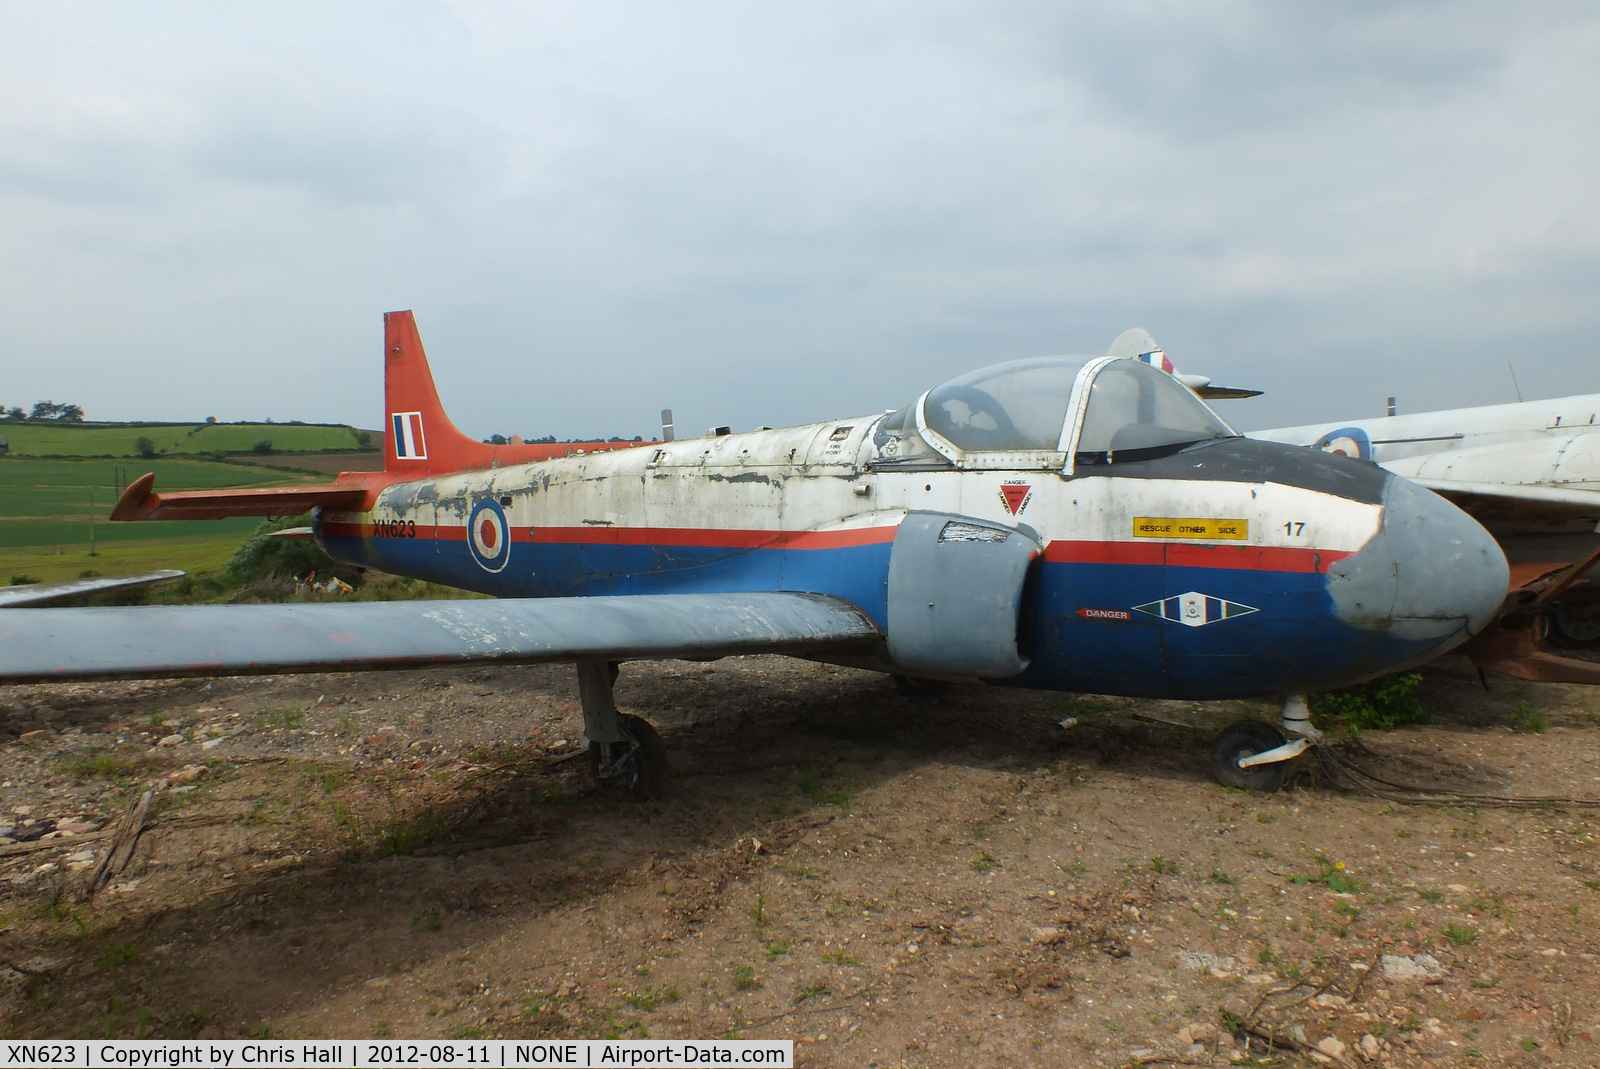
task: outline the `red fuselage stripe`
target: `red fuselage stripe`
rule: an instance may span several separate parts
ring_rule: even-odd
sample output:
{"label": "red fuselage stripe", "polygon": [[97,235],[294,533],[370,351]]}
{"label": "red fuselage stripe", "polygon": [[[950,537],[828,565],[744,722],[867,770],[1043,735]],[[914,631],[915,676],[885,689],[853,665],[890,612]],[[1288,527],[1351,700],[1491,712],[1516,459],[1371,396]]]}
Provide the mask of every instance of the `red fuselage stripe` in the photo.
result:
{"label": "red fuselage stripe", "polygon": [[[744,530],[612,527],[598,525],[578,527],[538,527],[531,532],[526,527],[510,529],[513,543],[670,546],[732,548],[832,549],[893,542],[897,528],[887,527],[811,532]],[[465,541],[469,534],[464,526],[427,526],[419,524],[402,534],[374,523],[327,522],[322,527],[327,534],[348,537],[411,537],[444,541]]]}
{"label": "red fuselage stripe", "polygon": [[1321,549],[1156,542],[1088,541],[1059,540],[1050,543],[1045,552],[1046,561],[1063,563],[1143,565],[1305,573],[1325,573],[1332,564],[1352,554],[1345,551]]}
{"label": "red fuselage stripe", "polygon": [[[1351,553],[1339,550],[1135,541],[1056,540],[1045,549],[1045,560],[1054,563],[1103,564],[1190,567],[1320,574]],[[897,528],[883,527],[816,532],[586,526],[568,527],[511,528],[512,542],[525,544],[669,546],[723,548],[821,550],[888,543],[894,540]],[[330,535],[348,537],[403,537],[459,542],[469,537],[465,526],[407,526],[404,533],[373,523],[326,522],[323,530]]]}

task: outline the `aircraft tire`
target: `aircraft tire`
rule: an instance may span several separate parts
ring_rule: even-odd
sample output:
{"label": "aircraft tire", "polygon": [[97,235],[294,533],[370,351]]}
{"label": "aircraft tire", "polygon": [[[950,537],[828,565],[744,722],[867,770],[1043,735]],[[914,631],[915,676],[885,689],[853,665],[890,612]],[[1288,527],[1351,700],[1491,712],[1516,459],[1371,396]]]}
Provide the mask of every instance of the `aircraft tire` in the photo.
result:
{"label": "aircraft tire", "polygon": [[1212,774],[1224,786],[1266,793],[1276,792],[1281,788],[1284,778],[1284,764],[1280,762],[1243,769],[1238,766],[1239,760],[1281,745],[1285,740],[1283,733],[1274,725],[1260,720],[1243,720],[1230,725],[1219,733],[1212,747]]}
{"label": "aircraft tire", "polygon": [[[646,719],[629,714],[618,714],[619,727],[635,743],[630,757],[631,775],[607,784],[636,801],[660,800],[666,796],[669,777],[666,748],[660,734]],[[601,744],[590,742],[589,755],[591,770],[598,777],[601,761]]]}
{"label": "aircraft tire", "polygon": [[1600,601],[1586,600],[1554,604],[1550,617],[1552,630],[1560,645],[1570,648],[1600,648]]}

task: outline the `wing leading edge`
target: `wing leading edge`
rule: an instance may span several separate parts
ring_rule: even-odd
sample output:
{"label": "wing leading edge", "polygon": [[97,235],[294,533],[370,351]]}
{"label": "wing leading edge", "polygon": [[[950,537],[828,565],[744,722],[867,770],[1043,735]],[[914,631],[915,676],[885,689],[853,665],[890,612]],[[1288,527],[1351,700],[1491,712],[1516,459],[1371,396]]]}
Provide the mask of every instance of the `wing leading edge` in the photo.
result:
{"label": "wing leading edge", "polygon": [[743,653],[800,653],[870,646],[881,634],[868,618],[848,602],[829,596],[787,592],[613,596],[608,597],[329,604],[178,606],[0,610],[0,681],[9,683],[69,680],[258,674],[396,668],[476,662],[520,663],[715,657]]}
{"label": "wing leading edge", "polygon": [[1600,490],[1579,486],[1570,487],[1505,483],[1476,483],[1451,480],[1411,477],[1413,481],[1443,496],[1478,519],[1518,518],[1528,522],[1558,523],[1575,520],[1600,521]]}

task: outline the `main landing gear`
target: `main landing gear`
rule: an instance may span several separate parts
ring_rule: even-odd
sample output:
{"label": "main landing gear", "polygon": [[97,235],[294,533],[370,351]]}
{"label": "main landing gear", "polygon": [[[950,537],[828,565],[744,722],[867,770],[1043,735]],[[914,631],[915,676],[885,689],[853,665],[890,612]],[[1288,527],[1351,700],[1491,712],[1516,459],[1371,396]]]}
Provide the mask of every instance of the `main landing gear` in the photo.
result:
{"label": "main landing gear", "polygon": [[664,742],[651,723],[639,717],[621,713],[616,709],[613,698],[613,685],[618,673],[618,665],[605,661],[583,661],[576,664],[590,765],[598,782],[636,801],[656,800],[665,796],[668,782],[668,769]]}
{"label": "main landing gear", "polygon": [[1305,695],[1290,695],[1285,699],[1281,715],[1281,727],[1260,720],[1241,720],[1222,730],[1213,743],[1211,768],[1214,777],[1225,786],[1261,792],[1276,792],[1283,784],[1286,763],[1305,752],[1321,740],[1321,733],[1311,724]]}

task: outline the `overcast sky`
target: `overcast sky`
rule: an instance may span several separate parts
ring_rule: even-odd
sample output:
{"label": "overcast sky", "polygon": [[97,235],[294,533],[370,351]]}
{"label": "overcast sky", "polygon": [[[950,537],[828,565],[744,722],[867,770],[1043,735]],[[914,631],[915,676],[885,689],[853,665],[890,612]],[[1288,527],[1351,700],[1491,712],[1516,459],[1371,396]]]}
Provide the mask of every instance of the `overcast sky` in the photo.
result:
{"label": "overcast sky", "polygon": [[1101,353],[1124,327],[1146,326],[1182,368],[1269,394],[1218,408],[1239,426],[1261,427],[1377,414],[1391,392],[1404,411],[1514,400],[1509,360],[1526,398],[1600,391],[1600,7],[1592,3],[798,3],[294,4],[0,3],[0,402],[72,401],[98,419],[268,418],[381,423],[381,313],[414,308],[447,408],[468,434],[653,434],[666,406],[685,430],[797,423],[899,406],[942,379],[990,362],[1048,353]]}

